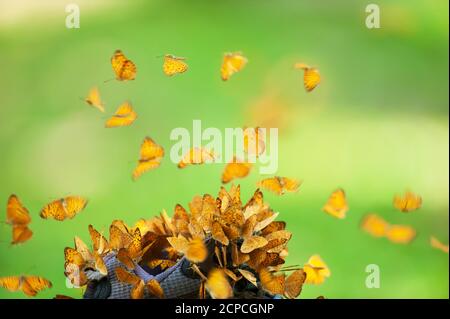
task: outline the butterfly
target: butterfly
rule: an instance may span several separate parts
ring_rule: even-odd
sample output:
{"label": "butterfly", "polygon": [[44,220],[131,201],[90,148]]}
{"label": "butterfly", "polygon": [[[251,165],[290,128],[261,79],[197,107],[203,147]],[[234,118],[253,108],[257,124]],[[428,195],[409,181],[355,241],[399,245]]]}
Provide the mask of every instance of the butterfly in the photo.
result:
{"label": "butterfly", "polygon": [[410,226],[404,225],[390,225],[387,230],[386,235],[387,239],[394,243],[401,244],[407,244],[411,242],[411,241],[415,239],[417,233],[415,229]]}
{"label": "butterfly", "polygon": [[236,157],[233,157],[232,161],[231,161],[225,166],[221,179],[224,184],[229,182],[237,178],[241,178],[245,177],[249,174],[252,167],[252,163],[243,162],[239,161]]}
{"label": "butterfly", "polygon": [[28,296],[33,297],[39,292],[47,288],[52,288],[52,283],[48,280],[42,277],[36,276],[10,276],[8,277],[0,277],[0,286],[10,291],[18,291],[20,290]]}
{"label": "butterfly", "polygon": [[157,144],[149,137],[145,137],[141,145],[140,152],[140,157],[137,165],[133,172],[132,177],[135,180],[141,176],[144,173],[152,169],[159,167],[162,159],[164,155],[164,150],[161,146]]}
{"label": "butterfly", "polygon": [[267,239],[263,237],[259,236],[253,236],[245,238],[241,246],[240,251],[243,253],[249,253],[255,250],[256,249],[261,248],[267,245],[268,243]]}
{"label": "butterfly", "polygon": [[28,226],[31,221],[30,215],[26,207],[23,206],[19,199],[16,195],[12,194],[8,199],[7,206],[7,212],[6,223],[11,224],[12,226],[12,240],[11,244],[16,244],[23,243],[27,241],[32,237],[33,233]]}
{"label": "butterfly", "polygon": [[116,50],[113,55],[111,59],[111,64],[117,80],[121,81],[130,80],[135,80],[137,70],[135,64],[124,55],[121,50]]}
{"label": "butterfly", "polygon": [[327,265],[323,261],[319,255],[314,255],[309,258],[308,262],[304,265],[303,269],[306,274],[306,279],[305,283],[310,284],[320,284],[324,282],[326,278],[330,276],[331,273]]}
{"label": "butterfly", "polygon": [[259,278],[263,289],[273,295],[277,295],[277,294],[281,295],[284,294],[285,290],[285,276],[284,274],[276,275],[272,275],[274,274],[265,268],[261,268],[259,272]]}
{"label": "butterfly", "polygon": [[252,155],[258,156],[264,153],[265,149],[265,134],[261,128],[257,127],[258,128],[245,128],[243,132],[243,142],[244,150],[247,154]]}
{"label": "butterfly", "polygon": [[105,125],[106,128],[110,128],[124,126],[128,126],[130,125],[136,120],[137,116],[136,112],[134,111],[130,102],[124,102],[124,103],[120,105],[114,114],[110,119],[108,119]]}
{"label": "butterfly", "polygon": [[221,77],[223,81],[227,81],[234,73],[238,72],[244,68],[248,61],[241,53],[237,52],[233,53],[227,53],[224,55],[223,62],[221,69]]}
{"label": "butterfly", "polygon": [[307,92],[311,92],[320,83],[321,79],[320,73],[319,73],[318,69],[313,67],[309,67],[308,65],[301,63],[296,63],[294,67],[294,68],[303,70],[304,72],[304,86]]}
{"label": "butterfly", "polygon": [[224,271],[222,269],[214,268],[209,273],[206,282],[205,286],[210,295],[214,299],[227,299],[233,296],[233,291]]}
{"label": "butterfly", "polygon": [[448,254],[449,252],[449,245],[446,245],[444,244],[435,237],[433,236],[431,236],[430,239],[430,243],[431,247],[435,248],[444,252]]}
{"label": "butterfly", "polygon": [[203,148],[199,148],[195,147],[189,150],[183,157],[178,164],[178,168],[184,168],[189,165],[196,165],[205,163],[213,162],[215,158],[215,156],[212,151]]}
{"label": "butterfly", "polygon": [[86,96],[85,100],[89,105],[98,109],[99,111],[104,112],[105,112],[104,106],[101,100],[99,92],[97,87],[93,87],[89,92],[87,98]]}
{"label": "butterfly", "polygon": [[183,73],[187,71],[188,69],[188,65],[184,62],[185,58],[179,57],[174,56],[167,53],[164,57],[163,69],[164,73],[168,76],[172,76],[179,73]]}
{"label": "butterfly", "polygon": [[389,227],[389,224],[383,219],[375,214],[367,214],[362,220],[361,224],[361,228],[368,233],[375,237],[384,237],[386,234]]}
{"label": "butterfly", "polygon": [[275,176],[275,177],[264,179],[258,182],[257,184],[258,186],[266,189],[278,195],[282,195],[286,192],[297,192],[300,185],[300,182],[294,179],[292,179],[285,177],[281,177]]}
{"label": "butterfly", "polygon": [[285,290],[284,295],[288,298],[294,299],[298,297],[300,294],[302,290],[303,284],[305,283],[307,275],[305,271],[302,269],[298,269],[290,274],[286,279],[285,282]]}
{"label": "butterfly", "polygon": [[88,228],[92,243],[93,249],[93,251],[101,255],[103,255],[110,251],[109,243],[108,242],[104,236],[99,232],[91,225],[89,225]]}
{"label": "butterfly", "polygon": [[69,196],[64,198],[58,199],[48,204],[42,209],[40,213],[40,217],[45,219],[52,218],[58,221],[62,221],[68,218],[71,219],[77,214],[85,208],[88,202],[87,200],[79,196]]}
{"label": "butterfly", "polygon": [[167,240],[172,247],[177,251],[185,255],[187,259],[193,263],[200,263],[207,259],[208,251],[202,239],[196,237],[189,240],[182,236],[181,234],[176,237],[168,237]]}
{"label": "butterfly", "polygon": [[396,195],[393,200],[393,204],[396,209],[402,212],[410,212],[416,210],[420,208],[422,204],[422,200],[421,196],[420,196],[408,191],[402,196]]}
{"label": "butterfly", "polygon": [[349,208],[347,202],[345,193],[343,189],[338,189],[332,193],[329,198],[327,202],[323,207],[323,211],[334,217],[341,219],[345,218],[347,212]]}

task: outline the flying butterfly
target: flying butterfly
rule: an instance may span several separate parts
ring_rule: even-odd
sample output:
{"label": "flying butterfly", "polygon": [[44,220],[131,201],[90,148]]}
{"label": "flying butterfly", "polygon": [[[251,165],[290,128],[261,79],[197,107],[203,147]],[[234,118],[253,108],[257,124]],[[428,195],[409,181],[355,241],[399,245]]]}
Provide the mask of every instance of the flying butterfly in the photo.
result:
{"label": "flying butterfly", "polygon": [[300,294],[302,290],[302,288],[307,276],[305,271],[302,269],[298,269],[292,273],[286,278],[285,283],[285,291],[284,293],[286,297],[293,299],[297,298]]}
{"label": "flying butterfly", "polygon": [[257,157],[264,153],[265,149],[265,135],[263,129],[258,127],[254,128],[245,128],[243,132],[243,144],[244,150],[247,154],[256,156]]}
{"label": "flying butterfly", "polygon": [[163,72],[168,76],[173,76],[173,75],[186,72],[188,69],[188,65],[184,62],[186,59],[181,57],[177,57],[169,54],[164,55]]}
{"label": "flying butterfly", "polygon": [[360,225],[363,230],[375,237],[382,237],[386,236],[387,231],[389,227],[389,224],[383,219],[377,215],[375,214],[367,214],[362,220]]}
{"label": "flying butterfly", "polygon": [[237,52],[233,53],[227,53],[224,55],[223,62],[221,69],[221,77],[223,81],[227,81],[234,73],[238,72],[244,68],[248,61],[241,53]]}
{"label": "flying butterfly", "polygon": [[233,291],[231,286],[228,281],[227,277],[225,273],[222,269],[214,268],[209,273],[206,282],[205,286],[210,295],[214,299],[227,299],[233,296]]}
{"label": "flying butterfly", "polygon": [[105,112],[104,106],[101,100],[99,91],[97,87],[93,87],[89,92],[87,97],[85,98],[85,102],[89,104],[91,106],[97,109],[102,112]]}
{"label": "flying butterfly", "polygon": [[417,233],[415,229],[410,226],[406,225],[390,225],[386,233],[386,235],[387,239],[394,243],[401,244],[408,244],[414,240],[416,236]]}
{"label": "flying butterfly", "polygon": [[52,218],[58,221],[62,221],[66,219],[72,219],[80,212],[85,208],[88,202],[87,200],[79,196],[70,196],[55,200],[43,207],[40,213],[40,217],[46,219]]}
{"label": "flying butterfly", "polygon": [[321,79],[320,73],[319,72],[317,68],[311,67],[303,63],[296,63],[294,66],[295,69],[299,69],[304,71],[304,86],[307,92],[311,92],[320,83]]}
{"label": "flying butterfly", "polygon": [[113,116],[106,121],[105,126],[107,128],[111,128],[131,125],[136,119],[137,118],[137,114],[132,107],[131,103],[129,102],[124,102],[124,103],[120,105],[116,111]]}
{"label": "flying butterfly", "polygon": [[252,164],[247,162],[243,162],[239,160],[235,157],[233,157],[233,159],[228,163],[226,165],[222,174],[221,181],[225,184],[237,178],[243,178],[247,176],[249,174],[252,167]]}
{"label": "flying butterfly", "polygon": [[183,157],[178,164],[178,168],[182,169],[190,165],[197,165],[205,163],[213,162],[215,158],[215,156],[213,152],[204,148],[202,148],[194,147],[189,150]]}
{"label": "flying butterfly", "polygon": [[8,199],[7,206],[6,223],[12,225],[12,239],[11,244],[16,244],[23,243],[27,241],[32,237],[33,233],[28,226],[31,222],[31,218],[29,213],[26,207],[24,206],[16,195],[12,194]]}
{"label": "flying butterfly", "polygon": [[257,183],[258,186],[266,189],[278,195],[281,195],[287,192],[294,192],[298,191],[298,189],[301,183],[297,180],[285,177],[283,177],[275,176],[275,177],[263,179]]}
{"label": "flying butterfly", "polygon": [[161,161],[164,155],[164,151],[163,147],[154,142],[150,137],[145,137],[141,145],[140,150],[140,157],[137,165],[133,172],[132,177],[135,180],[140,177],[143,173],[156,168],[160,166]]}
{"label": "flying butterfly", "polygon": [[111,64],[117,80],[122,81],[130,80],[134,80],[136,76],[137,70],[135,64],[125,56],[121,50],[116,50],[111,58]]}
{"label": "flying butterfly", "polygon": [[285,290],[285,274],[275,275],[267,269],[266,268],[262,268],[259,272],[259,278],[263,289],[271,294],[276,295],[280,295],[284,294]]}
{"label": "flying butterfly", "polygon": [[336,218],[341,219],[345,218],[347,212],[349,208],[347,202],[345,193],[343,189],[338,189],[332,193],[323,208],[323,211]]}
{"label": "flying butterfly", "polygon": [[28,296],[33,297],[39,292],[45,289],[52,287],[52,283],[48,280],[42,277],[36,276],[11,276],[7,277],[0,277],[0,286],[12,292],[20,290]]}
{"label": "flying butterfly", "polygon": [[419,209],[422,205],[422,200],[421,196],[418,195],[408,191],[402,196],[396,195],[393,200],[393,204],[396,209],[400,211],[405,213],[413,211]]}
{"label": "flying butterfly", "polygon": [[320,284],[324,282],[326,278],[330,276],[331,273],[328,267],[324,262],[319,255],[314,255],[309,258],[308,262],[304,265],[303,269],[306,274],[306,278],[305,283],[310,284]]}

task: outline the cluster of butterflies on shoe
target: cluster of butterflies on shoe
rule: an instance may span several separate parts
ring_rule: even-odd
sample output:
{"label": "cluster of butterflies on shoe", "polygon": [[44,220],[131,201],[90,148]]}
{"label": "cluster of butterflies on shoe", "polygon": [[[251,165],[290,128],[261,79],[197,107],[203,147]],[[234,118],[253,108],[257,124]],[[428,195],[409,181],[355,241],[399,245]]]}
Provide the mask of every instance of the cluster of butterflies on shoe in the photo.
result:
{"label": "cluster of butterflies on shoe", "polygon": [[[246,205],[242,205],[240,198],[240,188],[233,185],[229,193],[222,187],[217,198],[207,195],[195,197],[189,205],[189,213],[180,205],[176,205],[172,219],[163,211],[160,216],[147,220],[141,219],[131,228],[120,220],[114,220],[110,227],[108,240],[90,224],[89,231],[92,241],[91,250],[80,238],[75,237],[74,248],[65,248],[65,276],[76,286],[85,286],[88,281],[106,276],[108,271],[103,258],[108,254],[114,252],[125,267],[114,270],[118,279],[133,286],[130,297],[140,299],[146,290],[155,297],[161,298],[165,295],[158,282],[154,280],[146,283],[132,272],[136,264],[144,264],[152,269],[157,267],[161,270],[174,265],[184,255],[202,280],[198,297],[228,298],[249,292],[238,289],[246,282],[269,293],[295,298],[300,294],[303,284],[321,284],[332,273],[319,255],[314,255],[301,267],[284,267],[284,261],[287,254],[287,244],[292,234],[285,229],[286,223],[274,220],[278,214],[272,211],[264,201],[260,188],[281,195],[299,190],[301,182],[293,178],[275,176],[263,179],[257,183],[258,189]],[[383,237],[394,243],[409,244],[417,235],[416,229],[407,225],[392,225],[376,214],[367,214],[360,223],[361,229],[375,237]],[[12,245],[24,243],[32,238],[31,219],[29,212],[16,195],[10,195],[7,205],[6,222],[12,226]],[[86,207],[88,200],[80,196],[69,196],[51,202],[44,206],[40,213],[41,218],[60,221],[73,218]],[[140,148],[140,155],[136,166],[132,173],[132,178],[136,179],[146,172],[159,167],[164,156],[164,148],[149,137],[145,137]],[[35,296],[39,291],[52,287],[51,282],[41,276],[18,276],[0,277],[0,286],[11,291],[22,291],[29,296]],[[118,49],[110,59],[117,81],[135,80],[137,70],[134,63]],[[344,219],[349,209],[345,191],[337,188],[330,196],[323,208],[324,212],[338,219]],[[248,176],[253,164],[234,158],[224,168],[221,178],[223,184]],[[213,161],[216,155],[211,151],[203,148],[191,148],[177,164],[180,169]],[[244,151],[258,156],[264,152],[265,142],[259,128],[244,128]],[[221,78],[225,81],[245,67],[247,60],[241,53],[226,53],[221,68]],[[138,117],[130,103],[126,101],[104,125],[109,128],[131,125]],[[422,197],[407,191],[404,195],[394,197],[393,205],[397,210],[406,213],[419,209],[422,204]],[[189,69],[185,59],[165,54],[163,68],[164,73],[169,76],[185,72]],[[304,71],[304,87],[310,93],[320,82],[320,75],[317,69],[298,62],[294,67]],[[214,258],[217,267],[205,274],[196,265],[204,261],[209,253],[205,245],[206,239],[215,241]],[[86,99],[87,103],[103,112],[105,111],[98,89],[93,88]],[[432,247],[448,253],[449,247],[431,235],[430,242]],[[256,144],[256,149],[248,146]]]}

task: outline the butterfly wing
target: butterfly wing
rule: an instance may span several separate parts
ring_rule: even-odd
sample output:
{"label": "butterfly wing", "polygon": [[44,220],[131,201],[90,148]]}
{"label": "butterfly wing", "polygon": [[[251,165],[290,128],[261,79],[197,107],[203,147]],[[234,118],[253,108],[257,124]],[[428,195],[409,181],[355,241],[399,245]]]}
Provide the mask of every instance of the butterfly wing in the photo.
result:
{"label": "butterfly wing", "polygon": [[58,221],[63,221],[66,217],[66,212],[63,205],[63,199],[60,199],[53,201],[45,206],[44,207],[41,211],[40,213],[40,217],[45,219],[52,218],[53,218]]}
{"label": "butterfly wing", "polygon": [[279,179],[276,177],[272,177],[274,178],[270,178],[264,179],[262,180],[257,183],[258,186],[268,190],[276,194],[281,195],[283,192],[282,186]]}
{"label": "butterfly wing", "polygon": [[21,283],[22,280],[20,276],[9,276],[5,277],[0,277],[0,287],[2,287],[12,292],[17,291],[20,289]]}
{"label": "butterfly wing", "polygon": [[233,160],[226,165],[222,174],[222,183],[227,183],[237,178],[242,178],[247,176],[250,172],[252,165],[251,163],[242,162],[238,162],[235,157]]}
{"label": "butterfly wing", "polygon": [[221,269],[214,268],[209,272],[205,286],[209,293],[213,299],[226,299],[232,297],[233,293],[232,288],[228,281],[227,277],[224,271]]}
{"label": "butterfly wing", "polygon": [[33,232],[27,227],[29,226],[19,225],[14,225],[12,229],[12,240],[11,244],[13,245],[23,243],[27,241],[32,238]]}
{"label": "butterfly wing", "polygon": [[66,218],[72,219],[74,217],[85,208],[88,202],[87,200],[79,196],[69,196],[65,198],[64,197],[63,203],[64,209],[66,213]]}
{"label": "butterfly wing", "polygon": [[42,277],[36,276],[24,276],[23,278],[22,289],[25,294],[29,296],[34,296],[39,292],[45,289],[50,288],[52,287],[52,283],[48,280]]}
{"label": "butterfly wing", "polygon": [[386,235],[389,225],[385,220],[378,216],[374,214],[368,214],[368,215],[364,217],[361,223],[361,228],[368,233],[375,237],[383,237]]}
{"label": "butterfly wing", "polygon": [[411,227],[406,225],[391,225],[388,229],[386,235],[386,236],[391,242],[399,244],[407,244],[414,240],[417,234],[417,233],[414,228]]}
{"label": "butterfly wing", "polygon": [[310,92],[316,88],[319,84],[321,80],[321,77],[319,71],[315,68],[306,68],[304,72],[304,86],[307,92]]}
{"label": "butterfly wing", "polygon": [[93,107],[97,108],[99,111],[104,112],[105,112],[105,110],[103,104],[101,100],[99,91],[97,87],[93,87],[89,92],[88,95],[85,100],[87,103]]}
{"label": "butterfly wing", "polygon": [[224,56],[223,63],[221,69],[221,77],[223,81],[227,81],[234,73],[238,72],[244,68],[248,61],[242,54],[238,53],[226,53]]}

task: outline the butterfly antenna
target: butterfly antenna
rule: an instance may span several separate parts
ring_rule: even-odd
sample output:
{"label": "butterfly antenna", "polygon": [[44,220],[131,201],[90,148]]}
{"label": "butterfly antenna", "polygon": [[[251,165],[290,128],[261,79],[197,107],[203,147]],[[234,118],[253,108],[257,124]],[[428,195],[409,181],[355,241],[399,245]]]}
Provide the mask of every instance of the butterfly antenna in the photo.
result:
{"label": "butterfly antenna", "polygon": [[105,83],[109,82],[115,79],[113,78],[110,79],[106,80],[103,82]]}

